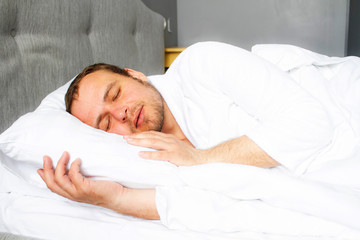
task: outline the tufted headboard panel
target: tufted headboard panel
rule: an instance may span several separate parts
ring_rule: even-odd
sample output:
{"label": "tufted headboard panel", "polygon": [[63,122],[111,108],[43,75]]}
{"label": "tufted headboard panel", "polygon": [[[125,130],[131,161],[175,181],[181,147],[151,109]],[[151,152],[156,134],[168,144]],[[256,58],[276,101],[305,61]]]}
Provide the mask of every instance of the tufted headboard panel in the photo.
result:
{"label": "tufted headboard panel", "polygon": [[163,18],[150,10],[139,0],[0,0],[0,134],[21,115],[35,109],[46,95],[71,79],[86,66],[98,62],[104,62],[138,70],[148,74],[158,74],[163,73],[164,55]]}

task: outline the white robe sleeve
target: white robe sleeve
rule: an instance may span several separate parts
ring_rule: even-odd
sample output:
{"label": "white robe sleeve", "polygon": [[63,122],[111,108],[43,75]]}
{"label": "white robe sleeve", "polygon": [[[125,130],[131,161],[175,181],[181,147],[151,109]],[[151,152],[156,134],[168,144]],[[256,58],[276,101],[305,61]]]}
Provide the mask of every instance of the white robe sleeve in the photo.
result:
{"label": "white robe sleeve", "polygon": [[196,84],[200,84],[217,94],[225,95],[258,122],[254,128],[244,130],[245,134],[273,158],[291,171],[295,171],[298,166],[306,160],[314,157],[331,142],[333,127],[329,116],[321,103],[295,82],[284,72],[265,60],[245,50],[226,44],[211,42],[206,42],[193,45],[180,55],[173,65],[177,72],[183,76],[182,81],[192,81]]}

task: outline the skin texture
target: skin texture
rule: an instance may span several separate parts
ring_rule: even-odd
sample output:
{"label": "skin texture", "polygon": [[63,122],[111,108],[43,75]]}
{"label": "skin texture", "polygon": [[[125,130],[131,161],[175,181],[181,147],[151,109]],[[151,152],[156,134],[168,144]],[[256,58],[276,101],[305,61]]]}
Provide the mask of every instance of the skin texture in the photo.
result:
{"label": "skin texture", "polygon": [[242,136],[232,140],[227,141],[212,148],[205,150],[197,150],[185,142],[178,139],[172,135],[164,134],[160,132],[145,132],[123,137],[130,144],[139,146],[150,147],[159,151],[145,151],[139,152],[140,156],[147,159],[151,159],[168,161],[178,166],[187,166],[210,163],[217,162],[235,163],[242,164],[251,165],[259,167],[268,168],[278,166],[279,164],[257,146],[251,139],[246,136]]}
{"label": "skin texture", "polygon": [[[71,109],[72,114],[86,124],[105,131],[122,135],[152,130],[158,131],[162,130],[164,114],[163,100],[158,91],[145,81],[137,81],[129,77],[124,76],[105,70],[100,70],[85,76],[80,83],[79,90],[79,95],[73,102]],[[137,119],[141,111],[141,125]]]}
{"label": "skin texture", "polygon": [[[168,161],[178,166],[187,166],[217,162],[223,162],[250,165],[267,168],[280,165],[250,139],[246,136],[241,136],[205,150],[196,149],[186,137],[177,123],[166,103],[158,92],[146,83],[146,75],[130,69],[126,69],[132,78],[101,70],[85,76],[80,85],[79,96],[73,103],[71,110],[74,115],[86,124],[105,131],[122,135],[129,144],[152,148],[158,151],[145,151],[138,153],[142,157],[148,159]],[[67,172],[67,164],[69,160],[69,154],[64,152],[55,169],[49,156],[44,157],[43,169],[37,171],[50,190],[72,200],[97,205],[108,208],[120,213],[147,219],[160,219],[156,208],[155,199],[155,190],[130,189],[112,181],[95,181],[84,177],[80,171],[81,159],[74,160]]]}
{"label": "skin texture", "polygon": [[72,163],[68,173],[67,172],[66,166],[69,160],[69,154],[64,152],[57,164],[55,171],[53,167],[51,159],[47,156],[44,156],[44,162],[43,169],[39,169],[38,173],[47,185],[49,189],[58,194],[75,201],[87,203],[100,206],[111,209],[117,212],[142,218],[157,220],[160,219],[156,209],[155,200],[155,190],[153,189],[146,190],[138,189],[137,190],[126,188],[117,183],[109,181],[94,181],[84,177],[80,172],[81,159],[77,159]]}

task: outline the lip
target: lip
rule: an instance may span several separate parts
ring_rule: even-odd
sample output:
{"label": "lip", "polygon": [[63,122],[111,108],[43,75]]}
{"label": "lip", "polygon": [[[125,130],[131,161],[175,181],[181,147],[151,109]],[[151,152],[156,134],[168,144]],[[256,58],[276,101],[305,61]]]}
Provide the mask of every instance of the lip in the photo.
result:
{"label": "lip", "polygon": [[144,119],[144,109],[142,105],[136,112],[135,115],[133,122],[136,129],[137,128],[141,127],[142,124]]}

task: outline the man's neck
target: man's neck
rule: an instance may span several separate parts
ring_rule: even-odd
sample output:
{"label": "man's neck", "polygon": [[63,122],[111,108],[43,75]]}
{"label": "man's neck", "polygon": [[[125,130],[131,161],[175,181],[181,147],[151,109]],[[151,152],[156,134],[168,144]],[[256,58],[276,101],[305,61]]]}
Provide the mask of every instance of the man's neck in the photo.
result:
{"label": "man's neck", "polygon": [[187,139],[176,120],[165,101],[163,101],[164,103],[164,123],[161,132],[168,134],[171,134],[175,136],[179,139],[184,141],[192,145],[190,141]]}
{"label": "man's neck", "polygon": [[174,135],[180,138],[183,134],[181,129],[176,120],[174,117],[165,101],[163,101],[164,105],[164,121],[163,126],[161,132]]}

